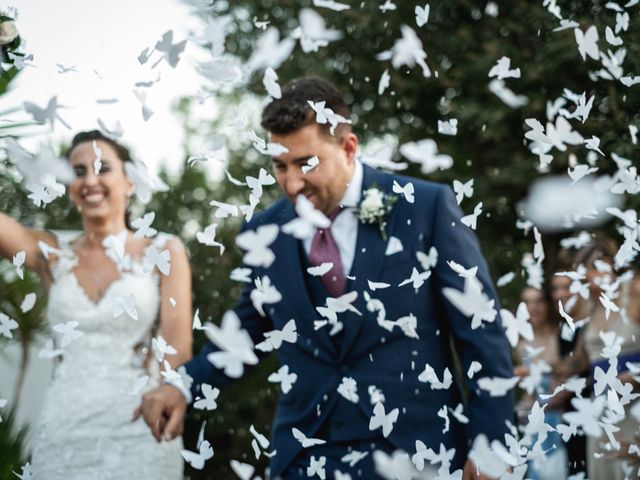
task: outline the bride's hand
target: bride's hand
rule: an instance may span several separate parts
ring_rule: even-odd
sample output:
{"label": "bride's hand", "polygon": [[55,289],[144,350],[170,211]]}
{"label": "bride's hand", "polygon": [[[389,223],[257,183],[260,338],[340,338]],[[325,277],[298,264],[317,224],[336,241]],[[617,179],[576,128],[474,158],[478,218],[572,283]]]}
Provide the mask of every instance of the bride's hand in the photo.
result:
{"label": "bride's hand", "polygon": [[186,398],[176,387],[166,384],[144,394],[142,398],[142,402],[134,412],[132,420],[136,420],[142,415],[146,423],[150,428],[155,439],[159,442],[162,440],[170,440],[182,434],[183,430],[183,422],[186,409]]}

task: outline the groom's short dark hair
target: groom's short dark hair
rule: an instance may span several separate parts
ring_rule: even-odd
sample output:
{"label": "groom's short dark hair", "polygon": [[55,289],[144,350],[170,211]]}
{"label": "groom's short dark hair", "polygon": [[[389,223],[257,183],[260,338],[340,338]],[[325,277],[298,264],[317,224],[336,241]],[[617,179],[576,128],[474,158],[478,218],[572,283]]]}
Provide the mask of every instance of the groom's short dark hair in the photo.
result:
{"label": "groom's short dark hair", "polygon": [[[337,87],[327,80],[319,77],[309,76],[295,79],[283,86],[281,98],[275,99],[266,106],[262,113],[262,126],[271,133],[282,135],[286,135],[315,122],[316,114],[307,101],[317,102],[325,101],[325,107],[346,118],[350,119],[350,110],[343,95]],[[351,131],[350,124],[340,123],[335,132],[335,138],[340,139],[345,132]],[[330,124],[320,124],[323,132],[330,136]]]}

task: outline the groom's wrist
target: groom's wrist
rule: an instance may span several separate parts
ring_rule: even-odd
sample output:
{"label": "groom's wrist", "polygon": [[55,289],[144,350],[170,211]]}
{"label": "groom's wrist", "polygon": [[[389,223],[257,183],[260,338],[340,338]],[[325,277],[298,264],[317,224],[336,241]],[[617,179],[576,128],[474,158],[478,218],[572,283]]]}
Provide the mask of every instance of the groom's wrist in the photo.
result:
{"label": "groom's wrist", "polygon": [[166,380],[161,383],[164,385],[168,385],[172,386],[181,392],[181,394],[185,397],[186,403],[188,406],[192,401],[192,396],[190,392],[184,385],[182,382],[174,381],[170,380]]}

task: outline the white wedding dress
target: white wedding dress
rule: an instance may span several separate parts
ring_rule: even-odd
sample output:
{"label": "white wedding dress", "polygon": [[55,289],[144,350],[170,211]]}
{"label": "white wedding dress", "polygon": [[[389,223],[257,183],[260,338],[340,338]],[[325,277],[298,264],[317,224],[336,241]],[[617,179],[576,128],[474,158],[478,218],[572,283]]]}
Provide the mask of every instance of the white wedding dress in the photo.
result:
{"label": "white wedding dress", "polygon": [[[173,480],[183,479],[182,439],[157,443],[142,418],[132,422],[132,414],[139,404],[143,393],[159,384],[159,370],[149,372],[144,366],[158,314],[160,301],[159,275],[156,268],[150,274],[140,263],[132,262],[108,288],[98,302],[94,303],[80,286],[74,273],[75,257],[68,246],[62,246],[58,263],[52,267],[53,281],[49,291],[48,320],[51,325],[67,324],[68,333],[56,333],[57,347],[63,347],[62,356],[58,357],[53,380],[46,394],[42,410],[35,429],[32,462],[37,479],[100,480],[104,479]],[[136,321],[122,306],[125,299],[135,300]],[[160,234],[153,242],[159,246],[166,241],[166,236]],[[152,357],[148,362],[151,367],[158,364]],[[78,322],[73,330],[68,322]],[[145,375],[151,377],[144,383]]]}

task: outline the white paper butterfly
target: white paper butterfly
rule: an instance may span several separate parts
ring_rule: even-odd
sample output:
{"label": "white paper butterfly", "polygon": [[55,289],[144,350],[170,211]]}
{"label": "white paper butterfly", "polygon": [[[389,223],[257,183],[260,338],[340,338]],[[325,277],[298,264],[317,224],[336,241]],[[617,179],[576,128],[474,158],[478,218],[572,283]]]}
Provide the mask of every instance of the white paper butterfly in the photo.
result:
{"label": "white paper butterfly", "polygon": [[296,342],[298,337],[296,324],[294,319],[290,319],[285,325],[282,330],[274,330],[264,333],[265,340],[255,346],[256,349],[265,352],[269,352],[279,348],[283,342],[294,343]]}
{"label": "white paper butterfly", "polygon": [[413,204],[414,202],[414,187],[413,183],[409,182],[402,186],[394,179],[393,188],[394,193],[402,194],[407,202]]}
{"label": "white paper butterfly", "polygon": [[289,369],[288,365],[282,365],[277,372],[270,374],[267,380],[273,383],[280,383],[283,394],[287,394],[291,390],[298,377],[296,373],[289,373]]}
{"label": "white paper butterfly", "polygon": [[215,410],[217,407],[217,403],[216,401],[219,395],[220,391],[218,388],[213,387],[209,384],[203,383],[201,386],[201,391],[204,397],[195,401],[193,405],[195,409],[208,410]]}
{"label": "white paper butterfly", "polygon": [[275,259],[275,255],[269,247],[277,238],[279,231],[278,225],[274,224],[260,225],[255,231],[251,230],[244,231],[236,237],[236,244],[246,252],[243,258],[244,263],[251,266],[258,266],[267,268],[272,264]]}
{"label": "white paper butterfly", "polygon": [[386,438],[391,432],[398,418],[399,413],[399,409],[395,408],[388,413],[385,413],[384,405],[380,402],[375,404],[373,411],[373,415],[370,419],[369,426],[369,430],[372,431],[382,427],[383,436]]}

